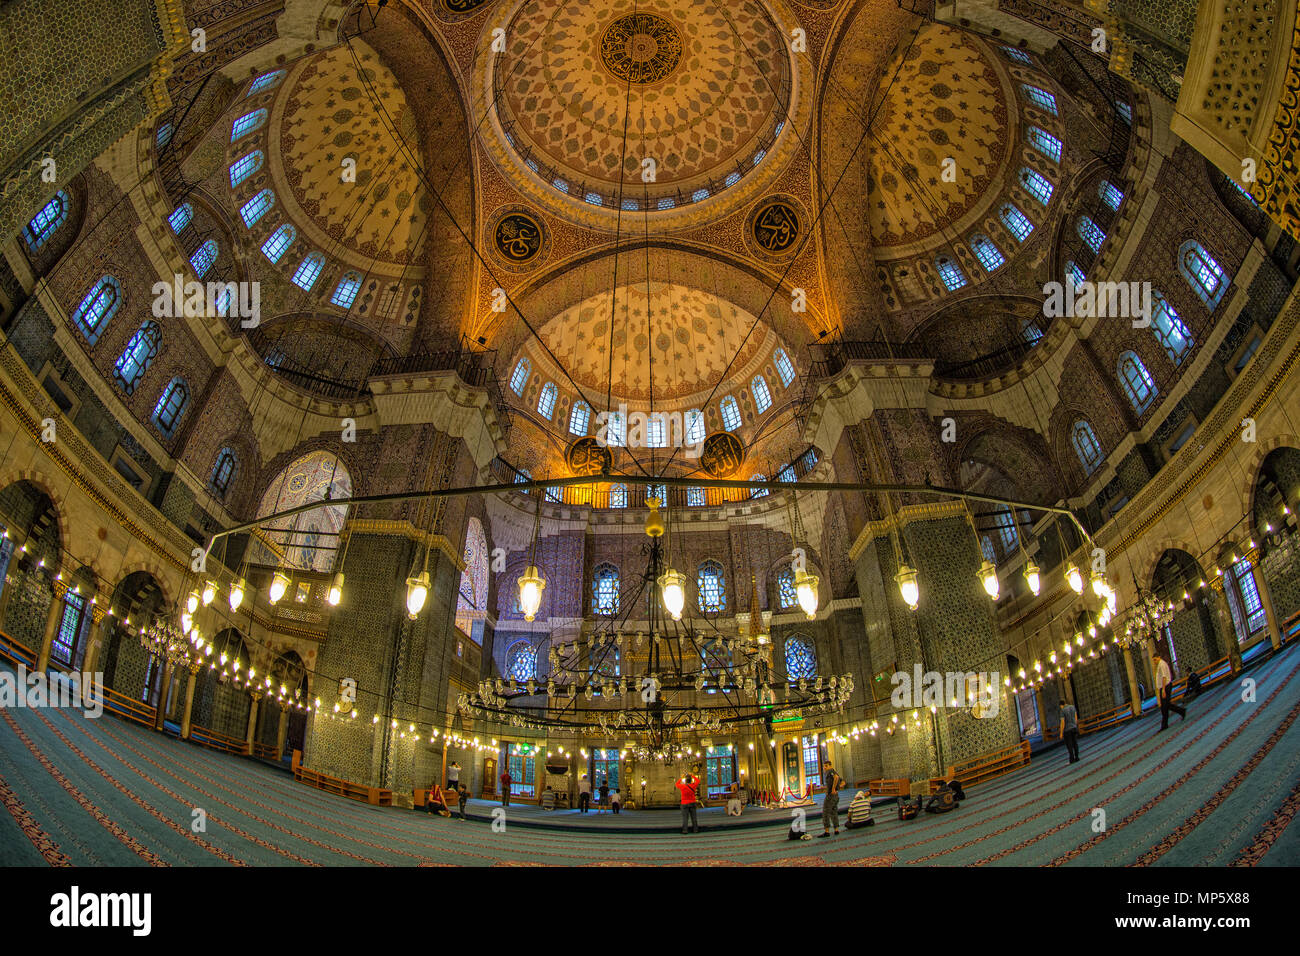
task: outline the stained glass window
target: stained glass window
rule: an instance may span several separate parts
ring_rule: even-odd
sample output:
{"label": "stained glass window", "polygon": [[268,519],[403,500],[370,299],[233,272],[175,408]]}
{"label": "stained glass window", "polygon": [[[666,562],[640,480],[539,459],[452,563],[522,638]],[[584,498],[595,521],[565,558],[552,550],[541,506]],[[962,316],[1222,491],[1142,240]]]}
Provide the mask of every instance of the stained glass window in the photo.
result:
{"label": "stained glass window", "polygon": [[60,189],[45,205],[28,224],[23,231],[24,239],[31,250],[39,249],[66,219],[68,202],[67,194]]}
{"label": "stained glass window", "polygon": [[218,256],[218,243],[212,239],[208,239],[198,248],[190,259],[190,263],[197,276],[201,279],[210,269]]}
{"label": "stained glass window", "polygon": [[275,196],[272,190],[268,188],[257,193],[241,206],[240,215],[247,228],[251,228],[275,203]]}
{"label": "stained glass window", "polygon": [[173,436],[187,405],[189,396],[188,387],[183,378],[175,377],[167,386],[162,393],[152,415],[152,420],[160,433],[169,438]]}
{"label": "stained glass window", "polygon": [[165,121],[157,127],[156,138],[156,146],[160,149],[168,144],[172,137],[174,130],[173,124],[169,121]]}
{"label": "stained glass window", "polygon": [[[761,486],[752,486],[750,489],[750,498],[756,498],[763,497],[768,494],[768,488]],[[751,476],[751,480],[757,482],[766,482],[767,478],[763,473],[756,473]]]}
{"label": "stained glass window", "polygon": [[350,309],[353,304],[361,286],[362,278],[361,274],[355,271],[350,271],[342,277],[330,299],[332,304],[344,309]]}
{"label": "stained glass window", "polygon": [[656,412],[647,416],[645,430],[646,447],[655,448],[661,448],[667,446],[666,427],[666,421],[663,414]]}
{"label": "stained glass window", "polygon": [[1117,211],[1119,206],[1125,196],[1114,184],[1107,180],[1102,180],[1099,187],[1099,197],[1113,210]]}
{"label": "stained glass window", "polygon": [[997,514],[996,523],[1004,552],[1009,552],[1016,547],[1018,540],[1018,532],[1014,513],[1008,508],[1004,508]]}
{"label": "stained glass window", "polygon": [[174,233],[179,233],[188,225],[192,218],[192,207],[190,203],[184,203],[173,211],[167,219]]}
{"label": "stained glass window", "polygon": [[553,382],[547,382],[540,393],[537,408],[538,413],[543,417],[549,420],[553,416],[558,390],[556,386]]}
{"label": "stained glass window", "polygon": [[115,363],[114,376],[119,385],[127,395],[131,395],[153,360],[159,354],[161,343],[161,329],[157,322],[146,321],[132,336],[122,354]]}
{"label": "stained glass window", "polygon": [[250,86],[246,96],[250,97],[278,85],[285,75],[285,70],[279,69],[261,75],[254,79]]}
{"label": "stained glass window", "polygon": [[1023,341],[1029,345],[1035,345],[1043,338],[1044,333],[1035,321],[1031,319],[1026,319],[1022,322],[1021,331],[1021,336]]}
{"label": "stained glass window", "polygon": [[295,227],[288,224],[283,224],[270,235],[261,246],[261,251],[272,264],[276,263],[293,242],[296,235]]}
{"label": "stained glass window", "polygon": [[511,780],[510,789],[513,796],[531,797],[535,795],[535,782],[537,749],[532,745],[521,743],[508,743],[506,766]]}
{"label": "stained glass window", "polygon": [[770,407],[772,402],[769,388],[765,380],[762,375],[756,375],[751,382],[751,387],[756,409],[759,414],[763,413]]}
{"label": "stained glass window", "polygon": [[777,580],[778,590],[778,604],[783,610],[797,606],[798,598],[793,567],[786,565],[778,574]]}
{"label": "stained glass window", "polygon": [[1126,102],[1116,100],[1115,103],[1117,110],[1124,122],[1130,125],[1132,124],[1132,110],[1130,105]]}
{"label": "stained glass window", "polygon": [[1160,292],[1152,291],[1152,329],[1174,364],[1179,364],[1193,345],[1193,341],[1189,331],[1174,308]]}
{"label": "stained glass window", "polygon": [[943,283],[949,291],[954,291],[964,286],[968,282],[959,266],[954,260],[946,256],[941,256],[936,261],[936,266]]}
{"label": "stained glass window", "polygon": [[992,541],[989,536],[985,535],[981,537],[981,549],[984,559],[990,563],[996,563],[996,552]]}
{"label": "stained glass window", "polygon": [[610,508],[625,508],[627,505],[627,489],[625,485],[621,484],[616,484],[611,486],[608,498]]}
{"label": "stained glass window", "polygon": [[585,401],[579,400],[573,404],[569,420],[569,433],[579,436],[586,436],[588,432],[591,414],[591,408]]}
{"label": "stained glass window", "polygon": [[1101,463],[1103,459],[1102,451],[1095,432],[1089,422],[1081,419],[1075,422],[1072,428],[1071,439],[1078,457],[1086,473],[1091,474]]}
{"label": "stained glass window", "polygon": [[261,150],[256,150],[238,159],[229,168],[230,185],[233,188],[238,186],[262,167],[264,155]]}
{"label": "stained glass window", "polygon": [[790,359],[785,351],[781,348],[777,348],[773,356],[773,361],[784,387],[788,387],[796,376]]}
{"label": "stained glass window", "polygon": [[720,410],[723,426],[727,431],[733,431],[741,426],[741,417],[736,399],[729,394],[720,402]]}
{"label": "stained glass window", "polygon": [[1005,264],[1005,260],[999,249],[988,237],[981,235],[976,235],[971,238],[971,246],[981,264],[986,271],[991,273]]}
{"label": "stained glass window", "polygon": [[1000,217],[1003,223],[1017,240],[1023,243],[1033,231],[1033,225],[1029,220],[1015,205],[1009,203],[1002,206],[1000,212]]}
{"label": "stained glass window", "polygon": [[1046,157],[1059,164],[1062,154],[1062,143],[1060,139],[1038,126],[1029,126],[1026,131],[1026,139],[1031,146]]}
{"label": "stained glass window", "polygon": [[292,276],[292,282],[305,291],[310,291],[321,273],[324,265],[324,255],[319,252],[313,252],[304,257]]}
{"label": "stained glass window", "polygon": [[1131,351],[1125,351],[1120,358],[1118,372],[1121,383],[1135,411],[1139,414],[1143,413],[1150,405],[1157,393],[1156,385],[1150,373],[1137,355]]}
{"label": "stained glass window", "polygon": [[512,645],[507,652],[505,673],[507,677],[517,681],[525,681],[536,679],[536,655],[535,650],[529,641],[519,641]]}
{"label": "stained glass window", "polygon": [[699,609],[706,613],[720,613],[726,609],[726,595],[723,569],[719,561],[709,560],[700,565],[697,576],[698,599]]}
{"label": "stained glass window", "polygon": [[1075,286],[1082,286],[1086,280],[1085,272],[1072,260],[1066,262],[1066,275],[1072,281]]}
{"label": "stained glass window", "polygon": [[121,286],[115,276],[105,275],[92,287],[73,313],[72,320],[91,346],[95,344],[121,303]]}
{"label": "stained glass window", "polygon": [[1201,244],[1193,240],[1189,240],[1181,247],[1178,264],[1181,273],[1210,310],[1216,308],[1228,286],[1227,276],[1216,260],[1209,254]]}
{"label": "stained glass window", "polygon": [[622,447],[626,441],[626,431],[627,423],[620,412],[609,411],[606,417],[605,436],[607,445],[614,447]]}
{"label": "stained glass window", "polygon": [[704,418],[701,408],[687,410],[685,419],[686,425],[686,433],[685,438],[687,443],[696,444],[705,440],[705,425]]}
{"label": "stained glass window", "polygon": [[1028,192],[1041,204],[1045,206],[1049,203],[1054,189],[1052,183],[1035,170],[1025,167],[1020,170],[1020,180]]}
{"label": "stained glass window", "polygon": [[234,451],[228,447],[221,449],[214,464],[209,480],[209,489],[219,498],[224,499],[229,490],[233,477],[237,461]]}
{"label": "stained glass window", "polygon": [[1094,253],[1098,252],[1106,236],[1097,224],[1087,215],[1081,215],[1078,221],[1077,230],[1079,236]]}
{"label": "stained glass window", "polygon": [[264,108],[260,108],[236,119],[232,125],[231,143],[261,127],[265,122],[268,111]]}
{"label": "stained glass window", "polygon": [[1055,98],[1053,94],[1036,86],[1022,83],[1021,89],[1026,98],[1035,105],[1047,111],[1053,115],[1057,115],[1058,111]]}
{"label": "stained glass window", "polygon": [[687,505],[691,507],[701,507],[706,505],[706,495],[704,487],[690,486],[687,490]]}
{"label": "stained glass window", "polygon": [[789,637],[785,644],[785,664],[787,679],[795,681],[802,679],[813,680],[817,675],[817,661],[815,647],[811,639],[801,635],[797,635]]}
{"label": "stained glass window", "polygon": [[70,590],[65,593],[63,600],[63,611],[51,647],[51,655],[54,660],[68,666],[72,666],[86,610],[86,600],[79,594]]}
{"label": "stained glass window", "polygon": [[510,387],[515,394],[521,396],[530,376],[531,368],[531,364],[529,360],[525,358],[521,358],[518,362],[512,374],[510,381]]}
{"label": "stained glass window", "polygon": [[806,786],[822,786],[822,767],[821,744],[815,735],[802,737],[801,744]]}
{"label": "stained glass window", "polygon": [[1000,45],[1000,49],[1008,58],[1021,63],[1031,65],[1033,61],[1027,53],[1020,49],[1004,45]]}
{"label": "stained glass window", "polygon": [[610,616],[619,613],[619,598],[620,578],[618,569],[610,564],[601,564],[594,570],[592,586],[592,613]]}

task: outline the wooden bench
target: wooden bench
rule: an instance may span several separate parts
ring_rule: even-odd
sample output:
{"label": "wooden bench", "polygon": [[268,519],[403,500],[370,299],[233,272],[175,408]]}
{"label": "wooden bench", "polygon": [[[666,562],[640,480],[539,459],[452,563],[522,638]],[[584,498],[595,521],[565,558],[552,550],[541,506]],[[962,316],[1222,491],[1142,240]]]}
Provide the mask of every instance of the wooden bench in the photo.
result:
{"label": "wooden bench", "polygon": [[252,754],[255,757],[274,761],[281,759],[278,749],[275,745],[271,745],[265,744],[259,741],[255,741],[253,745]]}
{"label": "wooden bench", "polygon": [[1125,704],[1111,710],[1079,720],[1078,727],[1080,735],[1091,733],[1101,729],[1121,723],[1133,718],[1131,705]]}
{"label": "wooden bench", "polygon": [[904,778],[883,778],[871,780],[858,781],[856,785],[858,789],[866,789],[872,797],[903,797],[910,796],[911,780]]}
{"label": "wooden bench", "polygon": [[[1028,765],[1030,760],[1030,746],[1028,741],[1022,741],[1018,744],[949,765],[946,771],[946,780],[958,779],[964,789],[994,779]],[[931,778],[930,783],[933,788],[936,778]],[[939,780],[940,786],[945,781]]]}
{"label": "wooden bench", "polygon": [[104,710],[122,718],[152,728],[155,722],[156,708],[140,701],[136,701],[109,688],[105,687],[103,691]]}
{"label": "wooden bench", "polygon": [[20,664],[30,669],[35,663],[36,655],[34,651],[14,639],[5,633],[0,632],[0,657],[7,660],[16,665]]}
{"label": "wooden bench", "polygon": [[301,751],[295,750],[292,759],[292,770],[296,781],[318,789],[377,806],[392,806],[392,789],[374,787],[348,781],[305,768],[301,764]]}
{"label": "wooden bench", "polygon": [[236,755],[246,756],[249,752],[246,741],[223,733],[218,732],[193,724],[190,731],[190,740],[195,743],[209,748]]}

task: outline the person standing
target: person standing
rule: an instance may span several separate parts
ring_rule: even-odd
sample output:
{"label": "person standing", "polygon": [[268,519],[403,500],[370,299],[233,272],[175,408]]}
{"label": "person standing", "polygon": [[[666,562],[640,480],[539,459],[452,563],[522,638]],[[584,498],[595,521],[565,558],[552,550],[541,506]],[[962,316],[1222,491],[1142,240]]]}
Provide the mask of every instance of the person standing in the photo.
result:
{"label": "person standing", "polygon": [[1069,758],[1067,762],[1071,763],[1079,761],[1077,711],[1073,704],[1067,700],[1062,702],[1060,709],[1060,723],[1058,729],[1058,735],[1064,740]]}
{"label": "person standing", "polygon": [[602,807],[608,806],[608,797],[610,788],[609,788],[607,780],[603,779],[598,789],[599,795],[599,805]]}
{"label": "person standing", "polygon": [[823,832],[820,836],[824,838],[832,836],[832,827],[834,835],[838,835],[839,829],[838,809],[839,805],[839,793],[845,782],[835,769],[832,763],[828,758],[824,776],[825,794],[822,817],[823,823]]}
{"label": "person standing", "polygon": [[500,776],[502,806],[510,806],[510,796],[512,780],[507,769]]}
{"label": "person standing", "polygon": [[462,821],[466,820],[466,808],[469,797],[469,791],[465,786],[459,785],[457,789],[459,817]]}
{"label": "person standing", "polygon": [[579,809],[581,813],[587,813],[589,809],[592,787],[587,775],[583,773],[578,785],[578,795]]}
{"label": "person standing", "polygon": [[698,833],[697,807],[698,803],[698,781],[688,770],[684,777],[678,780],[674,786],[679,790],[682,816],[682,833],[687,834],[688,821],[692,833]]}
{"label": "person standing", "polygon": [[616,788],[610,792],[611,808],[613,813],[617,815],[620,811],[621,803],[621,796],[619,790]]}
{"label": "person standing", "polygon": [[1172,703],[1172,674],[1168,663],[1162,655],[1156,655],[1156,681],[1161,709],[1162,723],[1158,732],[1167,728],[1171,710],[1179,714],[1180,719],[1185,719],[1186,713],[1185,708]]}
{"label": "person standing", "polygon": [[449,789],[455,790],[459,783],[461,769],[459,763],[453,760],[447,769],[448,781],[448,785]]}

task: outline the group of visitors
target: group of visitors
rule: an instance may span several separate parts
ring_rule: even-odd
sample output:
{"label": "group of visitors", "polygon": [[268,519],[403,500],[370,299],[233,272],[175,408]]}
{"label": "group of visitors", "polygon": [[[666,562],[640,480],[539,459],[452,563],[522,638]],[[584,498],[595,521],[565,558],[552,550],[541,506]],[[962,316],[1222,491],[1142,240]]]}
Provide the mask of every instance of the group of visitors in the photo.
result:
{"label": "group of visitors", "polygon": [[[1172,703],[1172,671],[1169,662],[1164,653],[1158,652],[1154,655],[1155,679],[1161,715],[1161,725],[1157,732],[1168,728],[1170,711],[1178,714],[1181,721],[1187,716],[1185,707]],[[1077,707],[1068,700],[1063,700],[1060,709],[1058,734],[1065,744],[1068,756],[1068,764],[1080,761],[1078,742],[1079,732]],[[1184,700],[1189,700],[1198,695],[1201,689],[1201,679],[1194,671],[1187,679],[1187,690]],[[1141,685],[1139,685],[1139,698],[1141,695]]]}
{"label": "group of visitors", "polygon": [[468,788],[456,782],[454,789],[449,787],[449,793],[444,791],[436,782],[428,792],[425,807],[428,812],[437,814],[444,817],[451,817],[451,810],[447,802],[453,795],[457,802],[460,820],[466,820],[465,810],[469,797]]}

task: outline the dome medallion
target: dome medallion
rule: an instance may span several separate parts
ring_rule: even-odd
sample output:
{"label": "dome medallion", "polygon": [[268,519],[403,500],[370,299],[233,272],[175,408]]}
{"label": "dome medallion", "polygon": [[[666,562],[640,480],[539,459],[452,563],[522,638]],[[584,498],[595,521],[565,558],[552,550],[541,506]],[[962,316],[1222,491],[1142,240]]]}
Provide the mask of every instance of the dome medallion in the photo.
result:
{"label": "dome medallion", "polygon": [[653,13],[633,13],[614,20],[605,30],[601,38],[600,55],[605,68],[620,79],[637,84],[654,83],[667,78],[677,67],[681,60],[683,45],[681,36],[671,22]]}

